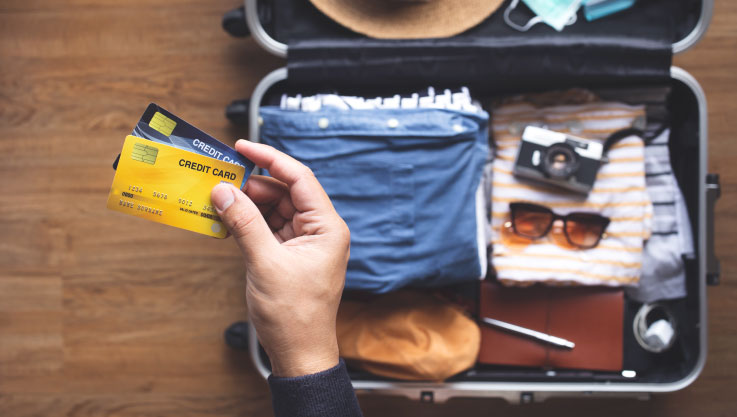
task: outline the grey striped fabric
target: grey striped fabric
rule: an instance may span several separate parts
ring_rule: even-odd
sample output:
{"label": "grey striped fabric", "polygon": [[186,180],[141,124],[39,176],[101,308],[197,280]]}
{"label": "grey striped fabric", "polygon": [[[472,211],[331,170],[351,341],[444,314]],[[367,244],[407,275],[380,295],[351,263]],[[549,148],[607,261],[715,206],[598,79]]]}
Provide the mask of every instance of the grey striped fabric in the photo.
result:
{"label": "grey striped fabric", "polygon": [[691,227],[683,197],[671,169],[668,141],[670,131],[666,129],[645,147],[646,186],[654,209],[652,232],[644,247],[642,271],[639,286],[627,289],[627,294],[630,298],[643,302],[650,302],[658,300],[680,298],[686,296],[685,273],[683,256],[693,256],[694,252]]}

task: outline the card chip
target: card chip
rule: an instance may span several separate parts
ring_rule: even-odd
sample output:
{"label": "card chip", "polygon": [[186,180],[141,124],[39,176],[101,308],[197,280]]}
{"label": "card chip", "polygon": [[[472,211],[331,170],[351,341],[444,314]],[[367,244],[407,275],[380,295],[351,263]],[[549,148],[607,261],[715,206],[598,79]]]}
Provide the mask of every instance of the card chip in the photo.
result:
{"label": "card chip", "polygon": [[149,121],[149,126],[166,136],[170,136],[172,132],[176,126],[176,122],[157,111],[152,117],[150,123]]}
{"label": "card chip", "polygon": [[154,165],[157,157],[158,152],[158,148],[157,148],[139,143],[136,143],[133,148],[131,154],[131,158],[134,160]]}

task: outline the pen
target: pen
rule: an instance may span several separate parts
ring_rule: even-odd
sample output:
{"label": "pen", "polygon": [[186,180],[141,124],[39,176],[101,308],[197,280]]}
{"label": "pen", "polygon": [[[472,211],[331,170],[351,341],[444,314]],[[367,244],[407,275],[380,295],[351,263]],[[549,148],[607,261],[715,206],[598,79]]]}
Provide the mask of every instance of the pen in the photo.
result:
{"label": "pen", "polygon": [[572,349],[575,347],[575,343],[565,339],[540,332],[495,319],[487,318],[482,318],[483,322],[491,326],[503,329],[530,337],[540,341],[554,345],[561,348]]}

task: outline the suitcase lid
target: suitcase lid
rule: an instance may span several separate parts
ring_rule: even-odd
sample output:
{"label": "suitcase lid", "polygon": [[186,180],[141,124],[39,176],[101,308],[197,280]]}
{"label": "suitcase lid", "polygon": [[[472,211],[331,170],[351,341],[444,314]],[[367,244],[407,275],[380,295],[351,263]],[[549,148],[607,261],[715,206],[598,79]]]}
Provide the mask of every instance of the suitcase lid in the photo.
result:
{"label": "suitcase lid", "polygon": [[518,32],[504,23],[503,14],[509,0],[481,24],[453,37],[436,39],[387,40],[369,38],[345,28],[330,19],[305,0],[246,0],[246,19],[254,39],[271,53],[287,57],[290,81],[314,85],[326,83],[333,87],[342,85],[459,84],[500,90],[511,89],[517,91],[554,85],[559,88],[575,85],[601,84],[604,79],[608,84],[661,81],[668,78],[673,53],[682,52],[697,42],[705,32],[711,18],[714,0],[639,0],[631,9],[591,22],[579,17],[579,22],[558,32],[544,24],[535,25],[527,32]]}

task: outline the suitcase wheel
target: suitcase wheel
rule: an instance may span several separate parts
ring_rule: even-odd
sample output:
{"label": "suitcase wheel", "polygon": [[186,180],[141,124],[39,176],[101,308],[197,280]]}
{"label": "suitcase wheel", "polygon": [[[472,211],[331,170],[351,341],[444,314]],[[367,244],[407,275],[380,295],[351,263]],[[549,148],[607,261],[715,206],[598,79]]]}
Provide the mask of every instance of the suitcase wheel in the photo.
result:
{"label": "suitcase wheel", "polygon": [[222,19],[222,28],[233,37],[246,37],[251,35],[245,20],[245,10],[244,5],[240,7],[229,11],[230,12],[225,13]]}
{"label": "suitcase wheel", "polygon": [[239,100],[235,100],[229,104],[226,108],[226,117],[233,123],[239,125],[247,125],[249,120],[248,114],[249,112],[249,107],[250,99],[241,99]]}
{"label": "suitcase wheel", "polygon": [[232,324],[225,330],[224,335],[225,342],[228,347],[235,350],[246,351],[248,350],[249,333],[249,322],[241,321]]}

